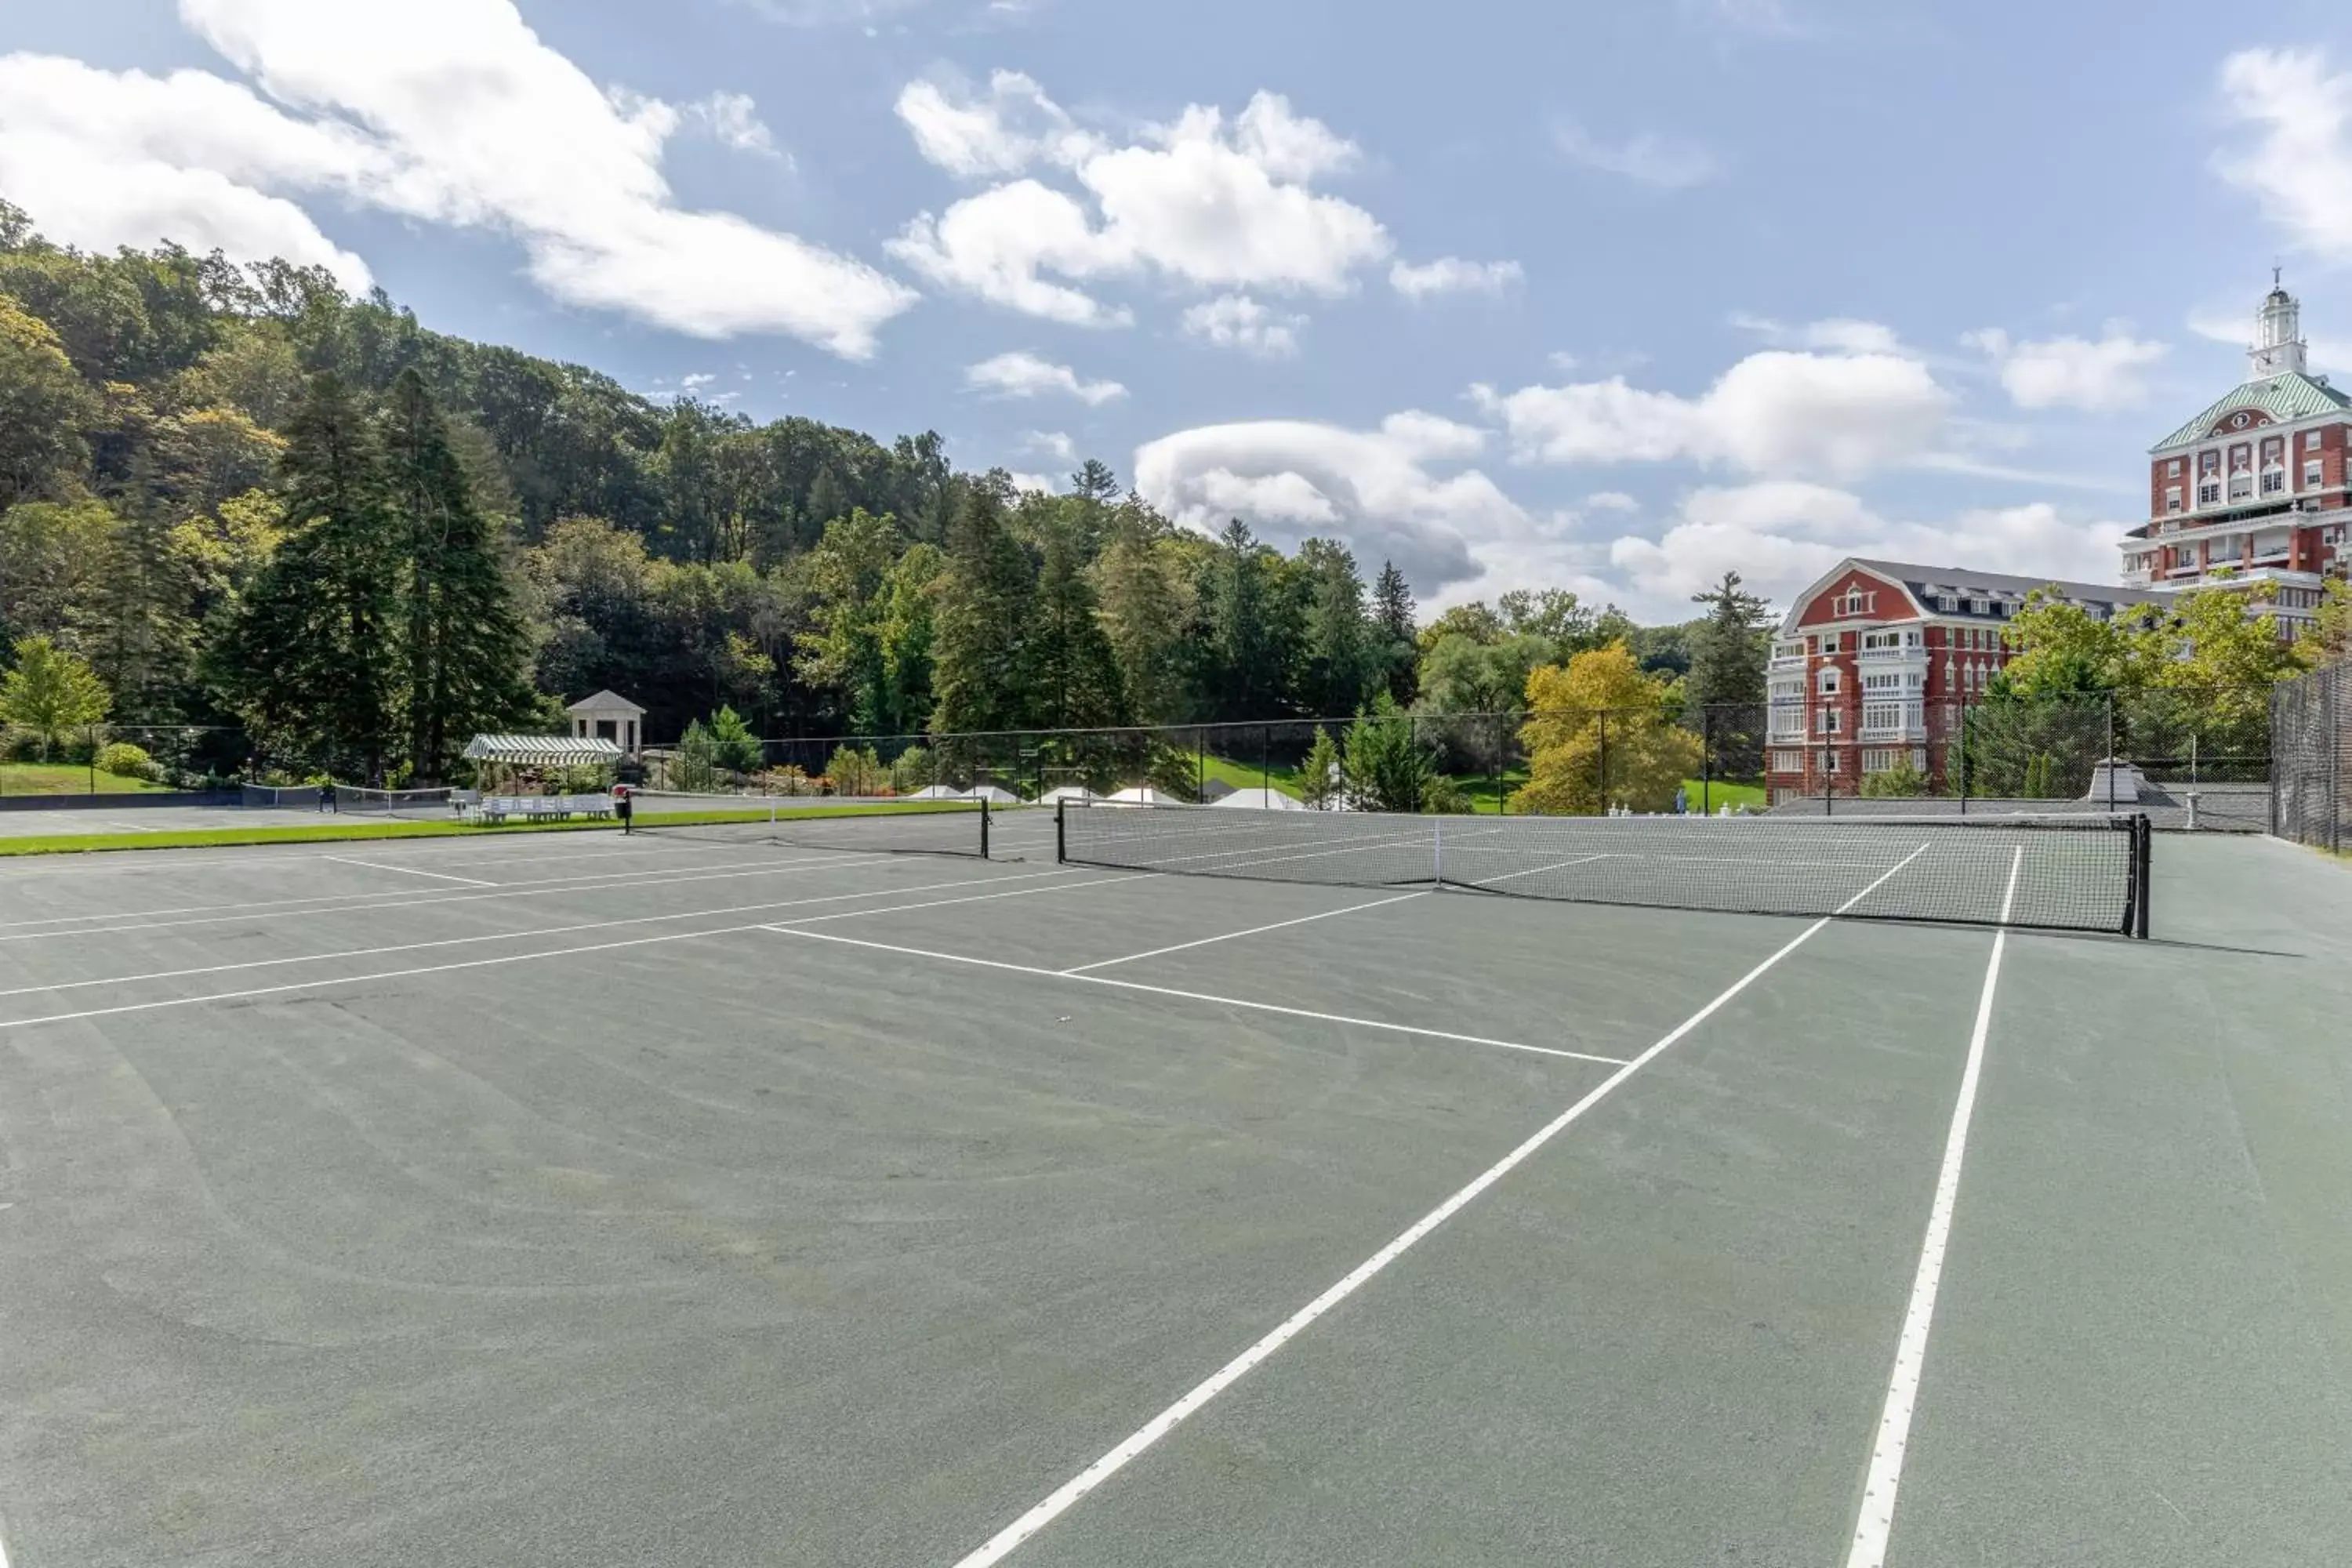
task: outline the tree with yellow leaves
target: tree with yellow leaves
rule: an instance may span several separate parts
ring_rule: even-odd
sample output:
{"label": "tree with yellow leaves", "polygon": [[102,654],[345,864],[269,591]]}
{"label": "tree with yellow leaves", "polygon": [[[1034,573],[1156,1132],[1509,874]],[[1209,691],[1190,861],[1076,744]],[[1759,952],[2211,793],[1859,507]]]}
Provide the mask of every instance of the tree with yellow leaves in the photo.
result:
{"label": "tree with yellow leaves", "polygon": [[1674,683],[1646,676],[1622,639],[1596,650],[1576,654],[1566,666],[1541,666],[1529,674],[1526,693],[1529,717],[1518,733],[1530,756],[1529,782],[1511,796],[1511,810],[1534,814],[1597,815],[1618,805],[1646,812],[1669,810],[1683,782],[1700,766],[1700,739],[1677,724]]}

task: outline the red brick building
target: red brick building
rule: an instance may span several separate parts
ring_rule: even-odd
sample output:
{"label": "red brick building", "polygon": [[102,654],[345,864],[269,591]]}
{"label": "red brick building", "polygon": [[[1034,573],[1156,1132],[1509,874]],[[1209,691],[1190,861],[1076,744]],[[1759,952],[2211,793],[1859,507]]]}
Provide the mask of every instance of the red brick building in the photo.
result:
{"label": "red brick building", "polygon": [[2166,601],[2162,591],[2062,582],[1972,570],[1849,558],[1797,596],[1779,627],[1769,668],[1768,787],[1774,804],[1799,795],[1857,794],[1864,776],[1908,765],[1940,780],[1963,706],[1980,700],[1987,685],[2007,658],[2001,632],[2032,590],[2053,588],[2103,619],[2137,604]]}
{"label": "red brick building", "polygon": [[2346,541],[2352,516],[2352,473],[2347,473],[2347,435],[2352,435],[2352,399],[2307,369],[2307,346],[2300,334],[2298,301],[2276,286],[2259,307],[2247,378],[2150,448],[2149,520],[2122,540],[2124,583],[2136,587],[2179,589],[2228,584],[2270,585],[2282,635],[2293,637],[2308,622],[2321,596],[2325,574],[2342,574],[2352,552]]}

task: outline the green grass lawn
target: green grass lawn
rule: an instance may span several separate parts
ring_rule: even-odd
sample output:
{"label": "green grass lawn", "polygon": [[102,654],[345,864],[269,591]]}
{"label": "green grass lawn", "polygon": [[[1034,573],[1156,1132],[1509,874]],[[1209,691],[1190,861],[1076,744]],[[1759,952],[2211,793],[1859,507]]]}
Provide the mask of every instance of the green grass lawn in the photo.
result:
{"label": "green grass lawn", "polygon": [[1265,784],[1295,795],[1298,794],[1297,767],[1276,763],[1263,770],[1256,762],[1230,759],[1212,754],[1206,758],[1203,774],[1206,780],[1222,782],[1235,789],[1254,789]]}
{"label": "green grass lawn", "polygon": [[169,787],[142,779],[123,777],[92,770],[79,764],[0,762],[0,796],[43,795],[66,795],[152,793]]}
{"label": "green grass lawn", "polygon": [[[1206,759],[1205,776],[1239,789],[1256,788],[1264,782],[1296,796],[1299,792],[1297,768],[1275,764],[1263,774],[1255,763],[1211,755]],[[1528,783],[1527,770],[1522,766],[1506,769],[1498,780],[1485,772],[1450,775],[1469,797],[1473,812],[1488,815],[1500,813],[1510,794]],[[1706,784],[1706,809],[1711,813],[1728,804],[1736,811],[1745,808],[1760,811],[1766,805],[1766,790],[1761,784],[1715,780]],[[1695,813],[1701,809],[1703,780],[1693,778],[1685,781],[1690,809]]]}

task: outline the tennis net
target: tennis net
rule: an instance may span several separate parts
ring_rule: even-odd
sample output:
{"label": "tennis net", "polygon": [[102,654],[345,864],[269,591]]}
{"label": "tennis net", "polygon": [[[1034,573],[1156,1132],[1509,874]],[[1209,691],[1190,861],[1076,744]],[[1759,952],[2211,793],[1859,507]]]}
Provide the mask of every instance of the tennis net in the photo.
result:
{"label": "tennis net", "polygon": [[2147,935],[2149,833],[2145,816],[2082,815],[1795,819],[1761,817],[1455,817],[1063,803],[1057,824],[1058,858],[1069,863],[1161,872],[1359,886],[1432,886],[1575,901],[1748,913],[1927,921]]}
{"label": "tennis net", "polygon": [[334,788],[335,809],[341,814],[374,815],[410,819],[446,819],[453,816],[452,789],[447,787],[398,790],[336,784]]}
{"label": "tennis net", "polygon": [[824,797],[766,796],[634,790],[630,795],[630,832],[718,843],[761,844],[862,852],[905,852],[986,857],[991,810],[983,802],[880,800],[850,804]]}
{"label": "tennis net", "polygon": [[322,787],[316,785],[273,786],[247,783],[241,786],[241,805],[247,808],[314,809],[319,805]]}

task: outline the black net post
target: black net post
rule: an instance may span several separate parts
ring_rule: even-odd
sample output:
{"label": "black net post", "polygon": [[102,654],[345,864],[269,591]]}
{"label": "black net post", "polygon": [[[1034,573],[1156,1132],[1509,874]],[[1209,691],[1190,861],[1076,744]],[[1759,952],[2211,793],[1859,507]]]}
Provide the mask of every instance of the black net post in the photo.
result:
{"label": "black net post", "polygon": [[1066,834],[1067,816],[1070,805],[1069,799],[1066,797],[1055,802],[1055,858],[1057,863],[1067,862],[1067,837]]}
{"label": "black net post", "polygon": [[2136,817],[2134,860],[2135,868],[2133,910],[2134,930],[2132,934],[2142,941],[2147,939],[2149,932],[2152,852],[2152,825],[2148,816],[2143,814]]}
{"label": "black net post", "polygon": [[984,799],[981,803],[981,858],[991,858],[990,844],[992,817],[992,805]]}

